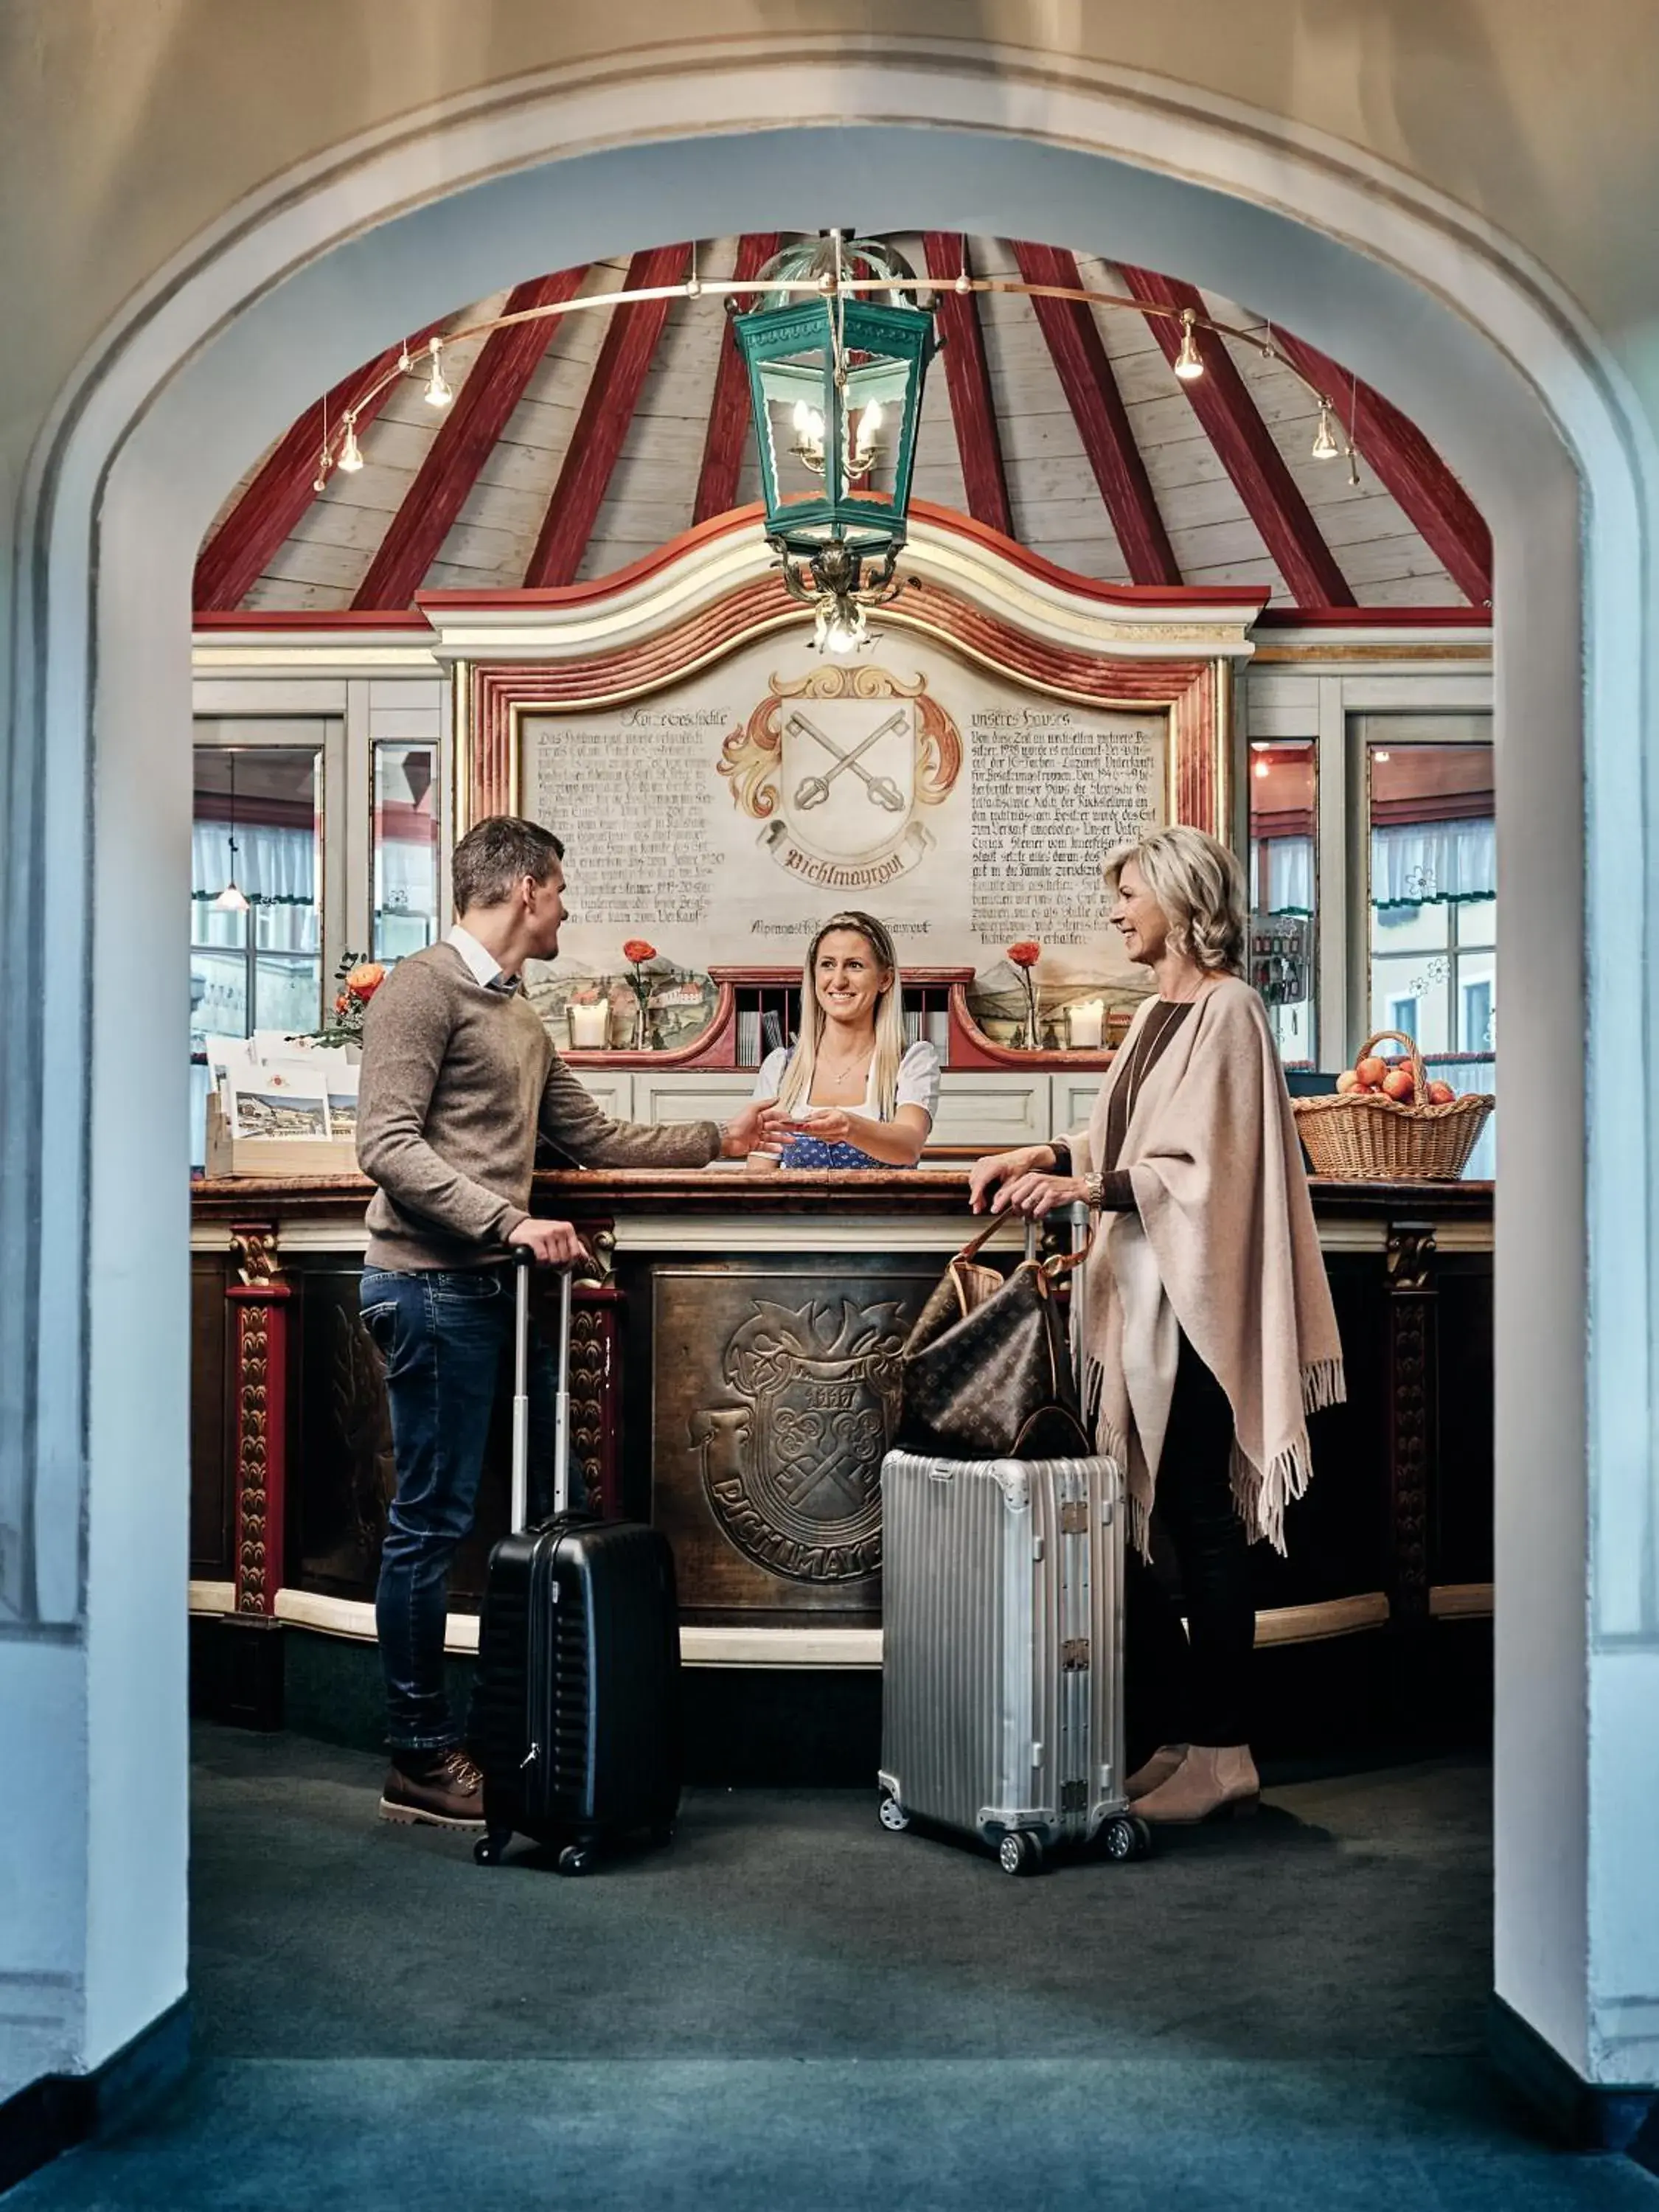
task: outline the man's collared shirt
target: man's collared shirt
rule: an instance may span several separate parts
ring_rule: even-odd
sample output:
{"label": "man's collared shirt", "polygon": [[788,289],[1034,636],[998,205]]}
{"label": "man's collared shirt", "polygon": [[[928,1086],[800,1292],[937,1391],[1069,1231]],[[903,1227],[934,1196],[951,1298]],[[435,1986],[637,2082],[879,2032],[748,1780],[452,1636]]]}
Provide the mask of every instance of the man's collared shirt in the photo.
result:
{"label": "man's collared shirt", "polygon": [[458,923],[448,931],[447,941],[458,951],[475,980],[483,987],[511,994],[519,988],[518,979],[507,977],[495,957],[469,931]]}

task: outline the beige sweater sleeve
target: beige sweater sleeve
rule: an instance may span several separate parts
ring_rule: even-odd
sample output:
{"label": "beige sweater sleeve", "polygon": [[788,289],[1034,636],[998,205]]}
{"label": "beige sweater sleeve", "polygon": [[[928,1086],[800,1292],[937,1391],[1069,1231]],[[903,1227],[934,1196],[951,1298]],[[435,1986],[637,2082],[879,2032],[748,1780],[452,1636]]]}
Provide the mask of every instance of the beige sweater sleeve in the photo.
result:
{"label": "beige sweater sleeve", "polygon": [[718,1124],[708,1121],[659,1125],[617,1121],[605,1115],[556,1052],[544,1085],[538,1121],[543,1137],[580,1166],[690,1167],[704,1166],[720,1156],[723,1135]]}
{"label": "beige sweater sleeve", "polygon": [[359,1165],[402,1215],[426,1221],[457,1236],[483,1243],[500,1243],[526,1215],[524,1208],[454,1168],[435,1151],[424,1135],[428,1111],[450,1037],[444,997],[434,990],[406,988],[397,994],[398,1019],[375,1018],[380,1009],[371,1005],[368,1018],[368,1043],[361,1068],[356,1149]]}

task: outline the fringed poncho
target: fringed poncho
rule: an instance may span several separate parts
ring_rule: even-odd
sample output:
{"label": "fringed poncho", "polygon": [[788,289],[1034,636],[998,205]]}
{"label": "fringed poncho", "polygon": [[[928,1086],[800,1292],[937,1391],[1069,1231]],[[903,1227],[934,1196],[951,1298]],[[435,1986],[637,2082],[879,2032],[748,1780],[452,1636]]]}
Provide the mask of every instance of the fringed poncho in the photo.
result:
{"label": "fringed poncho", "polygon": [[1249,1534],[1284,1551],[1285,1507],[1304,1491],[1311,1474],[1307,1414],[1346,1397],[1342,1352],[1284,1076],[1258,994],[1240,979],[1222,976],[1206,987],[1144,1077],[1116,1160],[1103,1158],[1109,1099],[1155,1000],[1140,1008],[1093,1110],[1081,1165],[1128,1171],[1136,1207],[1102,1216],[1086,1263],[1089,1324],[1084,1387],[1102,1449],[1127,1468],[1133,1539],[1144,1555],[1182,1330],[1224,1389],[1234,1420],[1232,1493]]}

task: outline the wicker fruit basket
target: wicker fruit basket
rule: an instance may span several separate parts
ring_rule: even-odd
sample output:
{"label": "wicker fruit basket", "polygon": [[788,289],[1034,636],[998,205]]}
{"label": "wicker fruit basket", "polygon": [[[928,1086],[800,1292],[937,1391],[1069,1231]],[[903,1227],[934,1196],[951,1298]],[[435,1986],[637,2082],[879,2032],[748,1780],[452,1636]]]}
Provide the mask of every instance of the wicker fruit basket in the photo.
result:
{"label": "wicker fruit basket", "polygon": [[[1299,1134],[1316,1175],[1337,1179],[1425,1182],[1459,1179],[1497,1100],[1491,1095],[1468,1094],[1445,1104],[1404,1104],[1382,1095],[1350,1093],[1298,1097],[1291,1101]],[[1426,1089],[1425,1070],[1414,1040],[1398,1031],[1380,1031],[1370,1037],[1357,1059],[1364,1059],[1381,1042],[1390,1040],[1404,1047],[1413,1070],[1414,1095],[1420,1100]]]}

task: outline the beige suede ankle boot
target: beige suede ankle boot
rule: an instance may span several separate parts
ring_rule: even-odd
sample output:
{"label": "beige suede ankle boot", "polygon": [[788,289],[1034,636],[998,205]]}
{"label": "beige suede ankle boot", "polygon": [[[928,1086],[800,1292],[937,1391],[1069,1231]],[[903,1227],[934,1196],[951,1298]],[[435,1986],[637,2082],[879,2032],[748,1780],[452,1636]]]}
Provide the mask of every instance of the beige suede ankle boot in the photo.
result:
{"label": "beige suede ankle boot", "polygon": [[1248,1746],[1219,1747],[1193,1745],[1169,1778],[1135,1801],[1135,1812],[1150,1823],[1188,1824],[1254,1813],[1259,1802],[1260,1779]]}
{"label": "beige suede ankle boot", "polygon": [[1126,1786],[1127,1797],[1133,1802],[1142,1798],[1171,1778],[1181,1765],[1189,1747],[1184,1743],[1163,1745],[1128,1778]]}

